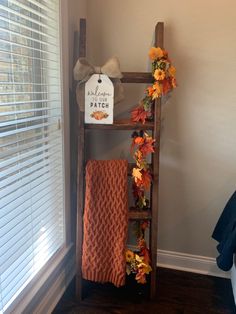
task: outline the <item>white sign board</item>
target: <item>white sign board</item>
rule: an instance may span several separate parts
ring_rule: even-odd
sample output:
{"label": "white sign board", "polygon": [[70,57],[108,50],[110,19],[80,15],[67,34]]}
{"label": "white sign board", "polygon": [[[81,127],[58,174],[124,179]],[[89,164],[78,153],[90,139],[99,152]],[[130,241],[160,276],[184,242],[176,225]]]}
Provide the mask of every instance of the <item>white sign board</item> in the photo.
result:
{"label": "white sign board", "polygon": [[85,83],[85,123],[104,124],[113,124],[113,119],[114,97],[114,87],[112,82],[107,75],[101,74],[95,74]]}

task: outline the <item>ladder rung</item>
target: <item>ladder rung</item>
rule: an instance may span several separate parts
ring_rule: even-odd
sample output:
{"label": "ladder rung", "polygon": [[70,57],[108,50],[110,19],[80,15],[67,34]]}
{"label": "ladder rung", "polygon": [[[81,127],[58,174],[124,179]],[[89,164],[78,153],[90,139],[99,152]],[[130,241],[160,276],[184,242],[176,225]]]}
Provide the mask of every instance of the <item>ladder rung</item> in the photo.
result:
{"label": "ladder rung", "polygon": [[153,83],[153,78],[150,72],[123,72],[123,78],[121,80],[122,83]]}
{"label": "ladder rung", "polygon": [[152,219],[152,215],[150,210],[138,210],[132,207],[131,207],[129,211],[129,219],[132,220],[150,220]]}
{"label": "ladder rung", "polygon": [[113,124],[84,124],[85,129],[91,129],[110,130],[153,130],[154,128],[154,123],[152,122],[146,122],[145,125],[141,123],[137,123],[133,122],[129,119],[123,119],[121,120],[115,120]]}

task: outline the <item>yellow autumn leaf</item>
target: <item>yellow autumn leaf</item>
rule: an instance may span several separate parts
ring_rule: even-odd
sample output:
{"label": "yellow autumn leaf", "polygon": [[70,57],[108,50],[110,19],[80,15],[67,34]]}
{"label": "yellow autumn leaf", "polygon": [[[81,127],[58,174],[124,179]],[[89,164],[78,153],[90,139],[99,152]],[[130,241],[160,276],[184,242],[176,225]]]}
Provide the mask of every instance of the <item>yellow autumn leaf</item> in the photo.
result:
{"label": "yellow autumn leaf", "polygon": [[138,265],[138,268],[142,268],[143,273],[145,274],[149,274],[152,270],[151,266],[148,264],[146,264],[142,262]]}
{"label": "yellow autumn leaf", "polygon": [[132,175],[135,179],[137,179],[141,180],[142,178],[142,176],[141,169],[137,168],[133,168]]}
{"label": "yellow autumn leaf", "polygon": [[171,77],[175,77],[176,73],[176,68],[173,66],[171,66],[168,71]]}
{"label": "yellow autumn leaf", "polygon": [[143,258],[136,254],[135,255],[135,260],[139,263],[143,263]]}

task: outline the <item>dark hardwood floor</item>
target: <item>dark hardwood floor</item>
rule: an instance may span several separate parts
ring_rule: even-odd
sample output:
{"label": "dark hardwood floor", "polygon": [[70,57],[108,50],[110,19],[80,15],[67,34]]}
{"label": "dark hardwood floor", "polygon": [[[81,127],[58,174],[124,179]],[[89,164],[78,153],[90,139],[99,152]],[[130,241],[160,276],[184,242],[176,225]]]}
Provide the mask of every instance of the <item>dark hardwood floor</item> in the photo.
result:
{"label": "dark hardwood floor", "polygon": [[74,293],[74,281],[70,286],[52,314],[66,313],[75,314],[105,314],[109,313],[118,314],[122,313],[130,314],[134,313],[139,314],[145,313],[149,314],[214,314],[232,314],[236,313],[233,299],[231,284],[230,280],[226,279],[178,271],[162,268],[158,268],[157,274],[158,278],[157,296],[155,300],[151,301],[148,300],[146,287],[141,285],[136,285],[133,280],[129,280],[126,286],[118,289],[110,285],[100,285],[92,283],[85,283],[85,296],[84,300],[80,305],[76,300]]}

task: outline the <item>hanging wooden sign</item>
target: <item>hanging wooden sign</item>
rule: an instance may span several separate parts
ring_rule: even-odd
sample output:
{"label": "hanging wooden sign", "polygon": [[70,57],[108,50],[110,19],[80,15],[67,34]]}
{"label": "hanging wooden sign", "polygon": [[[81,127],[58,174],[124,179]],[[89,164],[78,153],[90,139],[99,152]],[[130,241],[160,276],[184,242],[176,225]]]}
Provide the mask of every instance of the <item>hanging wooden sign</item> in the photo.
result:
{"label": "hanging wooden sign", "polygon": [[107,75],[101,74],[95,74],[85,83],[85,123],[104,124],[113,124],[113,119],[114,97],[114,87],[112,82]]}

